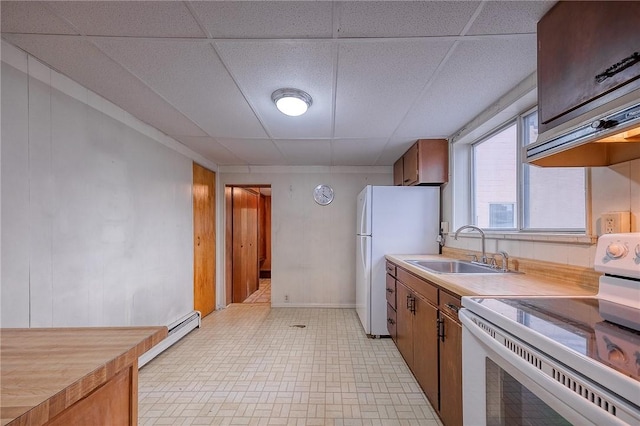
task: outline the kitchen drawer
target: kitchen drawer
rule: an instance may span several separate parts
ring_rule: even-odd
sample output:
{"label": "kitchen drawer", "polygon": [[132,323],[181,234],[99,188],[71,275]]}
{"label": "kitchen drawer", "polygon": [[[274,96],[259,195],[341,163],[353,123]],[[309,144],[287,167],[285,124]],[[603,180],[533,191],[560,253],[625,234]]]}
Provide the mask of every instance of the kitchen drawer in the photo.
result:
{"label": "kitchen drawer", "polygon": [[388,274],[386,276],[386,299],[389,305],[394,309],[396,309],[396,279]]}
{"label": "kitchen drawer", "polygon": [[396,277],[396,265],[388,261],[386,263],[386,270],[387,274],[392,275],[390,276]]}
{"label": "kitchen drawer", "polygon": [[397,330],[396,332],[397,325],[396,320],[397,322],[397,317],[396,310],[387,303],[387,327],[389,334],[395,343],[397,336]]}
{"label": "kitchen drawer", "polygon": [[397,270],[397,279],[404,284],[430,302],[437,306],[438,304],[438,288],[429,282],[418,277],[403,269],[398,267]]}
{"label": "kitchen drawer", "polygon": [[442,312],[459,322],[458,316],[458,312],[461,307],[461,301],[459,297],[450,294],[444,291],[440,291],[440,302],[439,307]]}

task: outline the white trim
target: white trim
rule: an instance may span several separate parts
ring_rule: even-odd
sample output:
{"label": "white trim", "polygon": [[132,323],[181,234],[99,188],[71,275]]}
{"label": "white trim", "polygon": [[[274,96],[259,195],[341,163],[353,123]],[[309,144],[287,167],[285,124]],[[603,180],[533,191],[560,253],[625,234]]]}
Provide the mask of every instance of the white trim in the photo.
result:
{"label": "white trim", "polygon": [[[576,244],[592,245],[597,242],[597,237],[581,234],[542,233],[518,232],[495,232],[485,230],[485,238],[488,240],[511,240],[526,241],[549,242]],[[479,233],[460,233],[457,238],[479,238],[481,237]],[[449,236],[453,239],[454,233],[453,231],[446,235]]]}

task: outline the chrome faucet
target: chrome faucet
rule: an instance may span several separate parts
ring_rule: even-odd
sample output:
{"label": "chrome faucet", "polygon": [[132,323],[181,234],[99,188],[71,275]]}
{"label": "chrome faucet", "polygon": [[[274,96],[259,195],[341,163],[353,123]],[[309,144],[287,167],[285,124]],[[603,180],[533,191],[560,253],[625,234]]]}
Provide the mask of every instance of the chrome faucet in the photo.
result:
{"label": "chrome faucet", "polygon": [[481,234],[482,250],[482,255],[481,260],[483,264],[487,264],[487,259],[485,247],[485,235],[484,231],[480,228],[476,226],[472,225],[464,225],[456,230],[454,237],[455,241],[456,239],[457,241],[459,232],[464,229],[471,229],[476,230]]}
{"label": "chrome faucet", "polygon": [[504,251],[499,251],[498,253],[502,258],[502,271],[504,272],[508,272],[508,261],[509,257],[507,253]]}

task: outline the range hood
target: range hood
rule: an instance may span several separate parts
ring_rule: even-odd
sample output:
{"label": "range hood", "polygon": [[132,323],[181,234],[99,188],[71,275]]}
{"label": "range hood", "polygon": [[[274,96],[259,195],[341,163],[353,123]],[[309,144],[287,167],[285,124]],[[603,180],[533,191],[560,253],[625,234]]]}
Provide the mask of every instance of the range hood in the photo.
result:
{"label": "range hood", "polygon": [[523,148],[525,161],[534,165],[550,167],[575,167],[606,166],[640,158],[640,89],[618,98],[593,110],[547,131],[539,135],[535,142]]}

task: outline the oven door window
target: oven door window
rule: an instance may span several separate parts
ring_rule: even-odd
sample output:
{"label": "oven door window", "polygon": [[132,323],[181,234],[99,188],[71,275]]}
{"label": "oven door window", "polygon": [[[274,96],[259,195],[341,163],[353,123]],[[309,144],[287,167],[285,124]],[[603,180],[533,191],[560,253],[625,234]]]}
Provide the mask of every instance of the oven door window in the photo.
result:
{"label": "oven door window", "polygon": [[500,425],[572,425],[570,423],[499,366],[490,359],[486,357],[486,422],[487,426]]}

